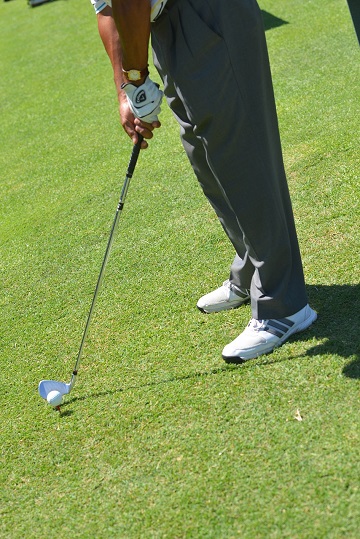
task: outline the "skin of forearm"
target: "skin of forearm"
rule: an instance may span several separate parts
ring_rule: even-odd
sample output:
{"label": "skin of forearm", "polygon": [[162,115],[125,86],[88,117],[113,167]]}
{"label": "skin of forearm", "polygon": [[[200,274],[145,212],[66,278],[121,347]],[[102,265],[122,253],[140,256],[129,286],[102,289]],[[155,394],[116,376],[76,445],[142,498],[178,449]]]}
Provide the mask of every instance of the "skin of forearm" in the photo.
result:
{"label": "skin of forearm", "polygon": [[114,21],[120,37],[120,43],[122,54],[122,65],[125,70],[134,69],[144,69],[148,64],[148,51],[150,35],[150,13],[151,9],[150,0],[112,0],[112,12]]}
{"label": "skin of forearm", "polygon": [[107,7],[97,15],[98,27],[99,34],[103,43],[104,47],[109,58],[113,69],[114,80],[119,99],[127,99],[121,88],[121,86],[125,81],[122,70],[122,53],[119,36],[115,23],[112,16],[112,8]]}
{"label": "skin of forearm", "polygon": [[[142,69],[147,66],[148,60],[148,51],[150,28],[150,24],[144,24],[144,21],[150,21],[150,0],[145,0],[141,3],[146,15],[140,18],[145,29],[138,31],[141,26],[140,22],[136,22],[138,19],[139,12],[132,12],[133,18],[129,17],[120,20],[131,22],[137,29],[136,33],[127,31],[121,41],[114,19],[113,9],[108,6],[97,15],[98,29],[103,44],[112,66],[114,79],[119,101],[119,108],[121,123],[125,131],[132,140],[135,145],[138,140],[138,133],[141,133],[144,138],[141,144],[141,148],[144,149],[148,147],[147,139],[151,139],[153,135],[152,132],[154,128],[160,127],[160,122],[154,122],[152,125],[144,123],[134,117],[129,105],[125,92],[121,89],[121,85],[128,82],[123,73],[122,69]],[[128,47],[128,51],[137,53],[129,56],[128,64],[125,64],[123,46]],[[137,85],[143,84],[144,78],[138,82],[132,82]],[[129,0],[130,4],[137,4],[138,0]],[[118,0],[113,0],[114,3]]]}

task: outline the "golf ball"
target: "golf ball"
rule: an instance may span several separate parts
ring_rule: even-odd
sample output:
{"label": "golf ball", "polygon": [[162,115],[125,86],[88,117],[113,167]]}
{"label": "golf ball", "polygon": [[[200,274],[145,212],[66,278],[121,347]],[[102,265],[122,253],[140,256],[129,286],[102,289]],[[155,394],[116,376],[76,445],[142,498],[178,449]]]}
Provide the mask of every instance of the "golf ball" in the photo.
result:
{"label": "golf ball", "polygon": [[62,394],[58,391],[54,390],[52,392],[51,390],[47,396],[47,401],[51,406],[56,407],[61,405],[63,400]]}

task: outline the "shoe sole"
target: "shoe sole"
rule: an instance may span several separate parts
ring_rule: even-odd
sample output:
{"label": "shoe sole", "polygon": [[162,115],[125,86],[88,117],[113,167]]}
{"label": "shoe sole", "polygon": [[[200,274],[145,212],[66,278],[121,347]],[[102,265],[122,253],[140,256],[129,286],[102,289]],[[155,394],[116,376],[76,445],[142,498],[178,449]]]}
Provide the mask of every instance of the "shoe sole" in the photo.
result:
{"label": "shoe sole", "polygon": [[274,349],[279,347],[283,344],[293,335],[300,332],[304,331],[312,325],[316,321],[317,317],[317,313],[311,309],[310,314],[306,319],[294,328],[291,328],[277,343],[268,345],[267,347],[265,343],[263,349],[255,353],[254,354],[254,349],[250,349],[238,356],[226,356],[222,355],[222,357],[226,363],[238,364],[257,357],[267,354],[271,353]]}
{"label": "shoe sole", "polygon": [[197,305],[198,310],[204,314],[210,314],[224,311],[229,310],[233,310],[238,308],[249,302],[250,298],[250,297],[243,299],[239,304],[235,304],[234,306],[226,306],[215,309],[215,308],[210,310],[205,308],[200,307]]}

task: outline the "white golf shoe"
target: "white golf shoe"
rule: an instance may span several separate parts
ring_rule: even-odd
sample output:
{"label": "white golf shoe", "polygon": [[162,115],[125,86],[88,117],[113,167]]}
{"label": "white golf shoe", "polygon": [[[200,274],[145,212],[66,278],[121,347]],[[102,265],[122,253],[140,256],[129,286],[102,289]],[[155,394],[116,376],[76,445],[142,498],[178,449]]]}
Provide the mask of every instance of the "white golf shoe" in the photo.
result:
{"label": "white golf shoe", "polygon": [[197,304],[198,309],[203,312],[206,313],[218,312],[239,307],[247,301],[248,301],[250,297],[247,291],[242,292],[237,289],[231,284],[229,280],[226,280],[221,287],[201,297]]}
{"label": "white golf shoe", "polygon": [[237,363],[254,358],[260,355],[269,353],[276,347],[280,346],[292,335],[308,328],[317,318],[317,313],[308,305],[293,315],[282,319],[275,319],[261,320],[251,319],[245,330],[233,341],[224,347],[222,354],[223,359],[228,363]]}

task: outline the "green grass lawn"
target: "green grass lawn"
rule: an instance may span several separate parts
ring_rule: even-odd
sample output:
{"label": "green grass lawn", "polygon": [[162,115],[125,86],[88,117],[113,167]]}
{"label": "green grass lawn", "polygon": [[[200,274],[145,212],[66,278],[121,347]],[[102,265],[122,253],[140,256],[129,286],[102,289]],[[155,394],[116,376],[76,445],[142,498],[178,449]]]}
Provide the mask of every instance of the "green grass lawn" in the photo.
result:
{"label": "green grass lawn", "polygon": [[225,281],[234,253],[194,178],[179,141],[177,125],[165,105],[161,116],[163,126],[138,161],[89,335],[77,384],[58,414],[39,398],[36,385],[45,377],[69,382],[131,151],[131,144],[120,128],[110,65],[97,34],[95,17],[89,1],[61,0],[30,9],[24,0],[15,0],[0,4],[0,88],[1,92],[0,203],[0,313],[1,395],[0,536],[7,539],[58,537],[109,539],[276,539],[357,539],[360,526],[359,380],[360,376],[359,300],[359,47],[346,0],[262,0],[286,165],[302,253],[310,302],[320,315],[315,325],[273,353],[234,368],[223,364],[221,348],[241,332],[251,315],[249,307],[205,317],[195,309],[197,298]]}

